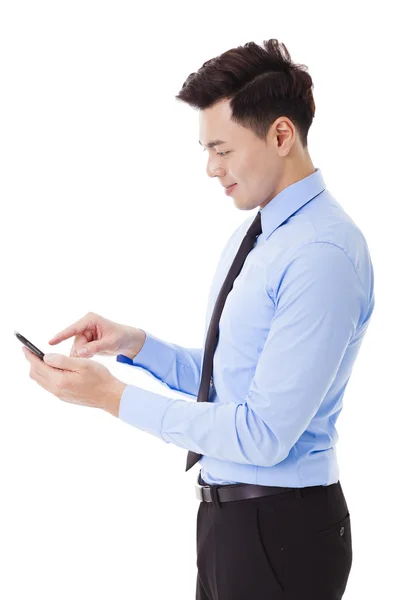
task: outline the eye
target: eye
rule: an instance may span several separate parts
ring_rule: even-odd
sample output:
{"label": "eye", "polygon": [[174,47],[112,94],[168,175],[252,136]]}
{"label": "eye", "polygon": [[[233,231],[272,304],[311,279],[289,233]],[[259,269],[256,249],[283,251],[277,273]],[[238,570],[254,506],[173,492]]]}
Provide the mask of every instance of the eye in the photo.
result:
{"label": "eye", "polygon": [[[217,155],[224,156],[230,152],[231,151],[227,151],[223,152],[216,152]],[[206,148],[204,148],[203,151],[204,152],[208,149]]]}

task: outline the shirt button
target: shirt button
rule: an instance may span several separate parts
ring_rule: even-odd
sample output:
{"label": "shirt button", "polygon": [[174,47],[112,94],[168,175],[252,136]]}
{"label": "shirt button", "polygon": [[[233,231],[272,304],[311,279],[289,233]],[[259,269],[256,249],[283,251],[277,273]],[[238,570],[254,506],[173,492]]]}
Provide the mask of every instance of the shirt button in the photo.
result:
{"label": "shirt button", "polygon": [[213,386],[214,385],[213,382],[213,378],[211,377],[210,381],[210,385]]}
{"label": "shirt button", "polygon": [[343,536],[344,532],[344,527],[342,526],[340,530],[340,535]]}

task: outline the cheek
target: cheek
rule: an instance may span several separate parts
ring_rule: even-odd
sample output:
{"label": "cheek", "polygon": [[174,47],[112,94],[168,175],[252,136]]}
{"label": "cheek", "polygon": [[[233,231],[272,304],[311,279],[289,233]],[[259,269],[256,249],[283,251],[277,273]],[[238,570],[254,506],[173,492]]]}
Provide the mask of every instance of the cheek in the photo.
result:
{"label": "cheek", "polygon": [[230,175],[231,175],[230,179],[235,182],[239,185],[239,184],[244,187],[247,183],[251,177],[252,170],[250,165],[242,161],[238,161],[237,163],[230,165]]}
{"label": "cheek", "polygon": [[239,183],[250,185],[252,181],[258,178],[260,173],[261,165],[260,157],[256,153],[252,152],[248,152],[240,155],[240,157],[235,157],[235,163],[232,167],[232,175],[235,175],[236,177],[235,181]]}

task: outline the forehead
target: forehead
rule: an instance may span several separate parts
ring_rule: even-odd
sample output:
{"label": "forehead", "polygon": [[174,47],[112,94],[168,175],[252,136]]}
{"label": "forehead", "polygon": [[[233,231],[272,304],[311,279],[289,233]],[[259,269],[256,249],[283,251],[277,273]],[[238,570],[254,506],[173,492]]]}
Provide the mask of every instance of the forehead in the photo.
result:
{"label": "forehead", "polygon": [[231,114],[231,110],[228,100],[223,100],[208,108],[199,111],[199,142],[204,146],[209,142],[218,140],[227,142],[231,141],[233,137],[237,136],[240,127],[235,123],[230,120]]}

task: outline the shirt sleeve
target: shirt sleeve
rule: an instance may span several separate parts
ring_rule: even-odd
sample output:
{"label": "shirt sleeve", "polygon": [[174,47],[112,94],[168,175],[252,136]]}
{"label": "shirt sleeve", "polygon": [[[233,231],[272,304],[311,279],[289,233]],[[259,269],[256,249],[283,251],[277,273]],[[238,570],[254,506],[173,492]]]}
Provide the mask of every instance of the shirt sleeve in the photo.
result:
{"label": "shirt sleeve", "polygon": [[122,354],[117,355],[116,360],[145,370],[152,376],[160,382],[167,385],[171,389],[193,395],[197,396],[200,383],[201,365],[203,348],[186,348],[179,345],[167,342],[145,331],[146,337],[143,346],[137,355],[132,359]]}
{"label": "shirt sleeve", "polygon": [[342,249],[330,242],[313,242],[298,249],[276,276],[276,282],[264,287],[276,305],[268,336],[260,354],[248,392],[241,403],[195,402],[170,398],[130,385],[125,388],[121,398],[119,418],[158,437],[165,442],[208,456],[223,460],[262,466],[272,466],[285,459],[316,413],[335,378],[345,352],[367,310],[365,293],[353,264]]}

